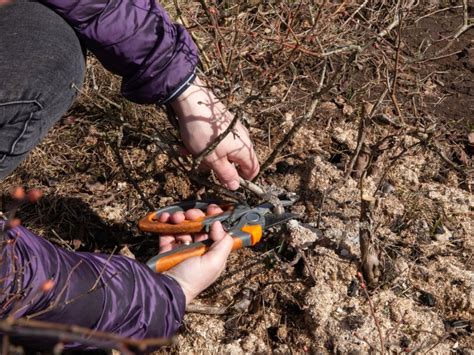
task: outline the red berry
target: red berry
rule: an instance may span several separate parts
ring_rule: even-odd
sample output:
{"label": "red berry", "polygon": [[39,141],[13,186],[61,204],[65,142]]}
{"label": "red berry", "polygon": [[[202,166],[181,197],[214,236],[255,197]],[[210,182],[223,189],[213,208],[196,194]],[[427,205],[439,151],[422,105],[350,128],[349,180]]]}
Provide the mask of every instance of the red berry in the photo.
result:
{"label": "red berry", "polygon": [[43,195],[43,193],[41,190],[37,189],[30,189],[32,190],[28,191],[27,198],[28,196],[28,201],[32,203],[36,203]]}
{"label": "red berry", "polygon": [[15,187],[11,192],[11,197],[16,200],[23,200],[25,197],[25,189],[22,187]]}

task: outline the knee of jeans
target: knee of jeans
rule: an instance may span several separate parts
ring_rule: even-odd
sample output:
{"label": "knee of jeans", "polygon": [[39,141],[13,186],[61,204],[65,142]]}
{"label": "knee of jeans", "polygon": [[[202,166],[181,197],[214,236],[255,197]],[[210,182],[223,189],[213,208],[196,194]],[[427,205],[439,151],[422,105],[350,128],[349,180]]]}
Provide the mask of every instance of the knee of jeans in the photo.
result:
{"label": "knee of jeans", "polygon": [[42,104],[38,101],[33,99],[31,100],[26,99],[6,101],[0,99],[0,165],[6,161],[8,156],[20,156],[32,150],[38,143],[40,139],[45,133],[45,128],[48,124],[44,121],[42,116],[43,108]]}
{"label": "knee of jeans", "polygon": [[[0,85],[0,100],[2,96],[13,97],[32,97],[39,98],[45,105],[50,101],[57,101],[68,100],[72,102],[78,89],[82,84],[85,72],[85,58],[80,42],[71,26],[55,12],[40,3],[32,2],[19,2],[0,9],[0,34],[0,77],[3,85]],[[2,87],[6,88],[2,94]]]}

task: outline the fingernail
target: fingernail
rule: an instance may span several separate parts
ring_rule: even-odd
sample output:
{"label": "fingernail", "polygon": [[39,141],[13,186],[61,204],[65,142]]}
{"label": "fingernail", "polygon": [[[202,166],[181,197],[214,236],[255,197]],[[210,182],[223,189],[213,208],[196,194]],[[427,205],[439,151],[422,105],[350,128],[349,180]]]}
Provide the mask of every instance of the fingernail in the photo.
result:
{"label": "fingernail", "polygon": [[235,180],[233,181],[232,181],[224,185],[230,190],[236,190],[238,189],[240,184],[239,185],[239,181]]}

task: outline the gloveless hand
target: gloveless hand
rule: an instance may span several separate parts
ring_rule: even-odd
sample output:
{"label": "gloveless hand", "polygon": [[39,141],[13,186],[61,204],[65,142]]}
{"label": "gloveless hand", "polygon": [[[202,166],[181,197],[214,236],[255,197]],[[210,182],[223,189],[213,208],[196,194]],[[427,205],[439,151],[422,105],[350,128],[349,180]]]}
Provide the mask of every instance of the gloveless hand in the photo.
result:
{"label": "gloveless hand", "polygon": [[[226,108],[222,102],[217,99],[210,89],[206,88],[200,79],[196,78],[195,82],[182,94],[170,104],[178,118],[182,140],[187,150],[195,156],[204,151],[231,123],[233,116]],[[214,171],[222,184],[232,191],[239,188],[239,175],[247,179],[251,179],[257,175],[260,167],[247,129],[238,121],[233,131],[229,133],[213,151],[203,159],[203,164]],[[234,164],[238,164],[238,171]]]}
{"label": "gloveless hand", "polygon": [[186,299],[186,304],[188,304],[200,293],[212,284],[219,276],[225,268],[226,261],[232,249],[233,243],[233,239],[224,230],[220,222],[213,222],[209,235],[213,242],[208,251],[203,255],[190,258],[173,267],[164,273],[176,280],[182,289]]}

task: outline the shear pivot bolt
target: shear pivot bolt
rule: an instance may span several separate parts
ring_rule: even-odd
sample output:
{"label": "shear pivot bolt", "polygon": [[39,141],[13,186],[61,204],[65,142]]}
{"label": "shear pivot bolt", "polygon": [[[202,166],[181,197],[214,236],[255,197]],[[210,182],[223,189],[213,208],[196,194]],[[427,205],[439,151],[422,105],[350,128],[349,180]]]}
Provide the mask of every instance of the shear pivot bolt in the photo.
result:
{"label": "shear pivot bolt", "polygon": [[249,213],[246,217],[246,219],[250,222],[258,222],[260,218],[260,215],[256,213]]}

